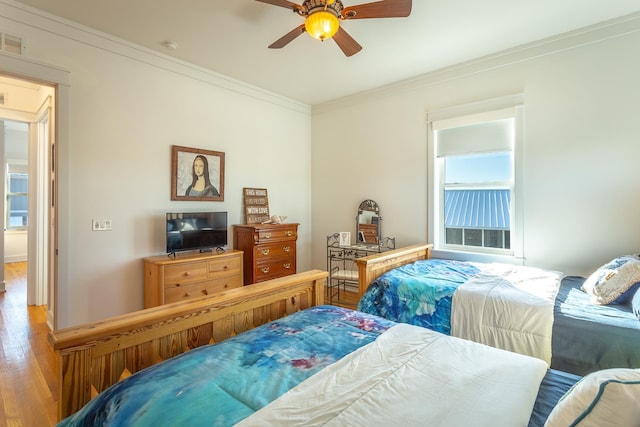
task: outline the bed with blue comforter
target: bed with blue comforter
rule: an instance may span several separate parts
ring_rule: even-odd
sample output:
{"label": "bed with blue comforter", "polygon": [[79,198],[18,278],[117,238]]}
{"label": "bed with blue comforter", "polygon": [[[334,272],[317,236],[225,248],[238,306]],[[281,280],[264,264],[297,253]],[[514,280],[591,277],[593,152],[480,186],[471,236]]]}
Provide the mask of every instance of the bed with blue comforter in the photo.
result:
{"label": "bed with blue comforter", "polygon": [[[630,306],[625,304],[607,305],[592,304],[588,295],[579,289],[585,278],[575,277],[565,277],[558,281],[557,288],[553,295],[548,294],[551,320],[549,345],[551,349],[551,367],[580,375],[611,367],[640,368],[640,322],[633,314]],[[484,284],[490,283],[492,279],[486,280],[488,264],[438,259],[429,259],[406,264],[386,272],[371,283],[358,304],[358,310],[396,321],[424,327],[447,334],[452,334],[451,320],[455,294],[464,286],[480,276],[485,278]],[[486,307],[491,298],[498,301],[495,316],[507,319],[505,329],[518,328],[518,318],[524,323],[531,323],[527,315],[513,314],[510,302],[499,293],[492,296],[482,296],[479,303]],[[487,311],[483,314],[474,313],[467,315],[458,311],[455,313],[466,321],[465,328],[472,327],[477,321],[473,316],[486,317]],[[469,309],[457,307],[457,311]],[[508,320],[509,315],[516,319]],[[496,280],[502,280],[497,274]]]}
{"label": "bed with blue comforter", "polygon": [[[126,426],[203,425],[231,426],[248,417],[259,415],[258,411],[314,375],[322,375],[324,369],[370,345],[397,324],[393,321],[369,314],[331,306],[320,306],[310,308],[258,327],[217,344],[200,347],[143,370],[112,386],[98,395],[78,412],[60,422],[59,426]],[[558,400],[579,378],[576,376],[544,368],[545,372],[529,422],[529,426],[541,426]],[[438,382],[448,376],[447,372],[438,372]]]}
{"label": "bed with blue comforter", "polygon": [[451,328],[451,310],[453,296],[458,287],[480,272],[480,267],[470,263],[448,260],[431,259],[404,265],[389,271],[371,283],[366,292],[359,301],[358,310],[396,321],[424,327],[446,334],[450,334]]}

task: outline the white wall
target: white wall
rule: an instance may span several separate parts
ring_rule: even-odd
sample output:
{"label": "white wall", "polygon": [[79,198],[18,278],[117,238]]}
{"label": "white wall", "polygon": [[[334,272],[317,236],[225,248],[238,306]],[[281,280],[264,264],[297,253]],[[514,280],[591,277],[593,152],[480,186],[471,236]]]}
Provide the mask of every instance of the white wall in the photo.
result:
{"label": "white wall", "polygon": [[427,232],[427,113],[449,107],[522,92],[525,102],[524,161],[524,251],[526,264],[561,270],[567,274],[589,274],[598,266],[616,256],[640,251],[640,227],[638,223],[640,176],[638,161],[640,157],[640,54],[640,15],[609,27],[605,25],[495,55],[378,90],[314,107],[312,123],[313,143],[313,267],[325,267],[325,236],[336,231],[354,231],[354,217],[360,200],[371,198],[380,203],[384,235],[396,236],[398,247],[431,240]]}
{"label": "white wall", "polygon": [[[26,37],[28,57],[67,70],[71,73],[67,100],[62,101],[62,108],[68,108],[68,139],[59,143],[60,167],[66,167],[60,189],[62,234],[59,249],[63,263],[59,277],[58,327],[65,327],[143,308],[143,282],[142,257],[164,253],[164,212],[183,210],[228,210],[230,224],[242,222],[242,187],[263,187],[269,190],[270,211],[288,216],[288,221],[299,222],[298,270],[309,269],[311,257],[310,112],[308,107],[93,31],[80,28],[68,22],[3,0],[0,4],[0,26],[4,31]],[[170,200],[171,145],[178,145],[226,152],[225,202],[179,202]],[[113,231],[91,232],[91,218],[112,219]]]}
{"label": "white wall", "polygon": [[27,261],[27,231],[21,231],[9,231],[5,232],[4,245],[5,245],[4,258],[4,262],[7,263]]}

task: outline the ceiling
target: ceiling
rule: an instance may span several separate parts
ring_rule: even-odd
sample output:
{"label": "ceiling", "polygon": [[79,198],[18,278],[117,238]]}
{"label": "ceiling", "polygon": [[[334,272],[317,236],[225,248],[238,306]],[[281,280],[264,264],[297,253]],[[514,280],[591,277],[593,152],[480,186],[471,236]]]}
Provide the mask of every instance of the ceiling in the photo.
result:
{"label": "ceiling", "polygon": [[[342,21],[342,26],[364,49],[352,57],[346,57],[332,40],[321,42],[303,34],[281,50],[268,49],[267,46],[303,22],[303,18],[284,8],[250,0],[189,0],[178,2],[174,0],[19,0],[19,2],[183,60],[303,103],[313,105],[420,75],[437,69],[639,11],[639,0],[616,0],[596,1],[574,0],[414,0],[412,12],[408,18],[368,19]],[[368,0],[342,0],[345,7],[368,2]],[[178,49],[172,50],[164,47],[167,40],[176,43]]]}

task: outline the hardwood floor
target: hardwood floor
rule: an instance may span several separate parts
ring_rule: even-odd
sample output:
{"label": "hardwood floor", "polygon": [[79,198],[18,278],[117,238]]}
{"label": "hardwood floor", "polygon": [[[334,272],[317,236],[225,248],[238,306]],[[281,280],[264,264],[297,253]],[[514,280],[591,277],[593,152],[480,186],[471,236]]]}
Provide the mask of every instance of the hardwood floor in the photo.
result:
{"label": "hardwood floor", "polygon": [[6,292],[0,294],[0,426],[15,427],[44,427],[56,425],[57,387],[56,380],[57,360],[47,340],[49,329],[46,323],[46,307],[26,306],[26,287],[27,267],[26,262],[5,264],[5,272]]}
{"label": "hardwood floor", "polygon": [[349,290],[340,290],[339,296],[334,294],[334,298],[330,298],[327,290],[327,294],[325,297],[325,303],[343,307],[356,310],[359,299],[357,291]]}

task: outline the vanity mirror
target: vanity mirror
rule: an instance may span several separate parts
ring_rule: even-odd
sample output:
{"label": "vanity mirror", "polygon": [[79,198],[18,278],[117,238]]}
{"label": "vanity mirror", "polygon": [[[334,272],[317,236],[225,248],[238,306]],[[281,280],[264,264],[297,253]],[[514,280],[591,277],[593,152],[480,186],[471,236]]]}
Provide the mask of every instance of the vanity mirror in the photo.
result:
{"label": "vanity mirror", "polygon": [[380,210],[378,205],[374,200],[367,199],[360,203],[356,218],[356,235],[358,244],[363,244],[378,245],[381,237],[380,228],[382,218],[380,216]]}

